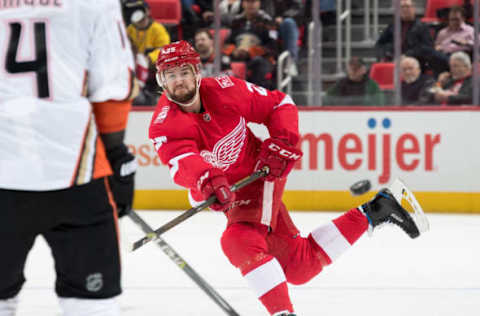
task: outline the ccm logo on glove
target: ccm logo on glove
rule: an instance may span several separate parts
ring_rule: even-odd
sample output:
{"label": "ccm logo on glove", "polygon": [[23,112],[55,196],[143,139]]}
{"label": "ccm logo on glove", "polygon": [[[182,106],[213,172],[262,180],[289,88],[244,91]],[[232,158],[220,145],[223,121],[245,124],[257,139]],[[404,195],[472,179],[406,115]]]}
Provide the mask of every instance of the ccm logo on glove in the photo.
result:
{"label": "ccm logo on glove", "polygon": [[274,143],[270,143],[268,147],[272,152],[278,152],[278,156],[279,155],[288,159],[295,160],[297,160],[301,158],[302,156],[302,154],[295,153],[290,151],[286,149],[281,147]]}
{"label": "ccm logo on glove", "polygon": [[273,181],[278,178],[286,177],[293,167],[296,161],[302,157],[302,152],[296,148],[280,140],[270,138],[265,140],[261,147],[257,164],[255,169],[259,170],[266,166],[269,168],[269,174],[264,178],[268,181]]}

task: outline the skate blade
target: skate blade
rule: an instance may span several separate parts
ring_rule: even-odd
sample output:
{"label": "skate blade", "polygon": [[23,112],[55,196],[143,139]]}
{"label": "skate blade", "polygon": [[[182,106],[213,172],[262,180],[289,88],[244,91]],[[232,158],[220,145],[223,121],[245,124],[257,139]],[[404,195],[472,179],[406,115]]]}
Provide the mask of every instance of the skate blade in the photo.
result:
{"label": "skate blade", "polygon": [[413,194],[400,179],[397,178],[391,185],[389,189],[399,204],[402,205],[402,200],[405,199],[410,205],[413,208],[414,212],[412,215],[412,218],[416,225],[420,233],[423,233],[429,230],[430,226],[427,218],[422,208]]}

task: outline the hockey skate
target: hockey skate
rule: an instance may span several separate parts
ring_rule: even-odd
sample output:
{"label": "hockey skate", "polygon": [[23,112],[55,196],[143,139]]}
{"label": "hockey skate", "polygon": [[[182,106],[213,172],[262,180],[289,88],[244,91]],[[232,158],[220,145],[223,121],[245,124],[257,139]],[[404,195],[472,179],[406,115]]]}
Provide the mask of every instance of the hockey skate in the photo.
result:
{"label": "hockey skate", "polygon": [[[429,223],[420,205],[411,191],[397,178],[390,187],[382,189],[372,200],[362,205],[360,209],[366,216],[369,222],[369,233],[371,236],[372,230],[382,224],[390,223],[398,226],[412,238],[415,238],[429,229]],[[401,205],[404,198],[414,210],[414,213],[410,213]]]}

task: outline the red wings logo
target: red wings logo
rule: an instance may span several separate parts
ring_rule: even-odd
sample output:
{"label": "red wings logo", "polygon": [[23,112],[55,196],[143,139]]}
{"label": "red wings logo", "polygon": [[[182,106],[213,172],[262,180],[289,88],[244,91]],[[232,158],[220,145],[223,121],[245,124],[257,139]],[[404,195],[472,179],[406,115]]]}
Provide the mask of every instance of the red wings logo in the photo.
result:
{"label": "red wings logo", "polygon": [[236,162],[239,156],[245,141],[246,135],[247,135],[246,130],[245,120],[242,116],[237,126],[228,134],[217,142],[211,152],[206,150],[201,151],[200,154],[204,160],[216,167],[224,171],[226,171],[232,164]]}
{"label": "red wings logo", "polygon": [[154,124],[158,124],[163,123],[163,122],[167,116],[168,112],[170,108],[171,107],[167,105],[167,106],[162,107],[161,111],[159,113],[156,118],[154,122]]}

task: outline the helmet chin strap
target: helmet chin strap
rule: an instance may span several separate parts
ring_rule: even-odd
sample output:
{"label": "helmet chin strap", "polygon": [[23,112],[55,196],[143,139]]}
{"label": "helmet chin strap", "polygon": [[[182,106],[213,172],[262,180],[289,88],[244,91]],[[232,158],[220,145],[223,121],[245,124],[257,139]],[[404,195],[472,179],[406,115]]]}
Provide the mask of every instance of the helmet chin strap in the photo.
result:
{"label": "helmet chin strap", "polygon": [[192,98],[190,102],[183,103],[173,99],[170,94],[166,86],[165,80],[163,79],[161,75],[157,72],[156,74],[156,78],[158,85],[164,89],[168,100],[177,104],[183,107],[189,107],[191,106],[198,100],[199,96],[199,90],[201,82],[201,76],[200,72],[195,74],[196,80],[196,89],[194,97]]}

